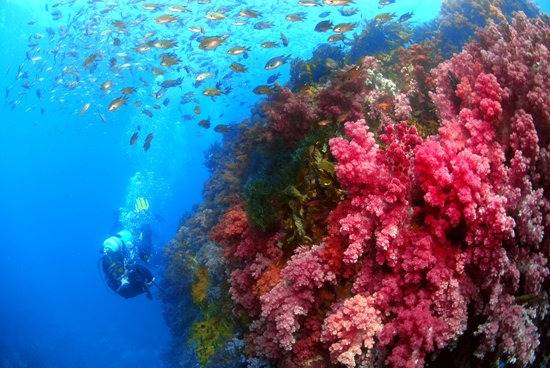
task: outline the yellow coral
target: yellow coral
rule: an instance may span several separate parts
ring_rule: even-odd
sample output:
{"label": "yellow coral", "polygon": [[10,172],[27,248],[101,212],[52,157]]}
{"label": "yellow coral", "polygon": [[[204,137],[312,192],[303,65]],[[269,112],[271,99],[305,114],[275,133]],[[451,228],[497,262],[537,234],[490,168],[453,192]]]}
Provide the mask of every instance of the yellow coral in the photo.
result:
{"label": "yellow coral", "polygon": [[197,304],[202,304],[206,301],[207,297],[208,290],[210,282],[207,268],[203,266],[196,268],[195,279],[192,286],[192,291],[191,289],[193,301]]}
{"label": "yellow coral", "polygon": [[233,330],[231,322],[220,317],[211,317],[205,316],[203,320],[195,322],[192,326],[191,333],[191,340],[196,343],[195,347],[195,351],[198,361],[203,368],[209,361],[218,349],[224,344],[225,340],[233,334]]}
{"label": "yellow coral", "polygon": [[414,117],[409,120],[410,124],[415,126],[420,136],[424,138],[428,137],[428,136],[436,134],[438,132],[439,124],[437,121],[420,121]]}

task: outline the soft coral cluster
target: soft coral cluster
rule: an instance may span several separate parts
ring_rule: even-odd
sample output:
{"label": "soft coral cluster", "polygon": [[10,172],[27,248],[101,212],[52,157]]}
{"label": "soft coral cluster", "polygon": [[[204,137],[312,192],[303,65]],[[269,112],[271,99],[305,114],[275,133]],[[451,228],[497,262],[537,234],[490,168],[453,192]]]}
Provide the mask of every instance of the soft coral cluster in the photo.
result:
{"label": "soft coral cluster", "polygon": [[[548,275],[548,254],[541,253],[544,230],[542,215],[547,203],[540,185],[541,173],[537,173],[539,135],[544,129],[535,130],[534,117],[523,109],[528,107],[540,124],[546,121],[545,113],[533,95],[538,89],[509,89],[512,79],[488,73],[498,69],[492,50],[483,50],[479,44],[470,44],[466,50],[435,70],[437,92],[433,97],[443,119],[439,134],[416,146],[413,154],[400,153],[401,162],[392,158],[392,147],[400,144],[398,137],[382,138],[387,147],[380,149],[362,121],[346,124],[347,139],[336,138],[331,141],[331,150],[338,162],[337,171],[340,181],[350,195],[343,217],[337,218],[340,234],[346,238],[347,263],[363,263],[353,291],[375,296],[374,305],[385,313],[384,327],[379,336],[380,346],[389,348],[388,362],[397,367],[421,367],[427,353],[443,347],[466,328],[469,306],[486,322],[477,327],[482,336],[479,356],[490,350],[526,365],[533,360],[539,337],[533,322],[544,317],[545,306],[538,310],[518,304],[514,298],[530,291],[539,294]],[[546,61],[548,39],[541,39],[541,34],[547,34],[548,26],[541,22],[531,23],[520,13],[511,26],[503,25],[508,33],[490,24],[492,38],[499,29],[501,38],[490,44],[498,50],[508,46],[514,56],[508,59],[518,70],[527,70]],[[548,68],[528,81],[531,85],[548,81]],[[522,58],[518,44],[531,51],[535,58]],[[388,170],[395,161],[400,171]],[[548,305],[547,295],[542,294],[542,305]],[[513,132],[509,139],[502,136],[503,131]],[[506,152],[511,152],[512,158],[507,161]],[[481,36],[490,37],[487,30]],[[451,79],[459,81],[453,87]]]}
{"label": "soft coral cluster", "polygon": [[[394,121],[411,113],[403,96],[415,89],[400,91],[381,74],[377,61],[365,57],[360,65],[335,74],[336,80],[314,95],[294,94],[286,89],[266,112],[271,121],[270,128],[292,143],[301,140],[318,119],[326,118],[335,125],[346,116],[345,135],[330,139],[329,149],[336,162],[335,170],[340,186],[347,194],[321,223],[327,228],[312,246],[284,247],[285,228],[260,231],[252,226],[241,203],[228,210],[211,233],[212,239],[222,246],[231,272],[231,293],[237,312],[249,318],[247,340],[251,352],[282,367],[386,365],[394,367],[420,367],[443,350],[460,343],[465,332],[472,337],[478,365],[494,364],[497,359],[515,360],[523,367],[533,361],[540,337],[538,327],[548,308],[548,263],[550,220],[548,194],[548,111],[549,67],[550,27],[542,20],[529,21],[519,13],[512,23],[491,24],[462,52],[435,68],[430,78],[423,79],[423,89],[433,83],[432,92],[421,91],[422,99],[430,96],[442,122],[438,133],[424,139],[412,124]],[[388,100],[400,101],[398,110],[387,109]],[[384,123],[379,131],[369,129],[375,120]],[[362,100],[368,108],[365,120],[361,118]],[[316,105],[306,105],[309,97]]]}
{"label": "soft coral cluster", "polygon": [[419,210],[414,161],[415,153],[424,146],[415,129],[402,123],[394,126],[388,126],[381,138],[385,148],[379,146],[363,121],[346,123],[346,138],[334,138],[331,142],[331,149],[338,163],[337,175],[350,197],[334,212],[342,215],[332,216],[334,236],[341,237],[346,245],[344,262],[356,265],[357,273],[354,278],[352,291],[373,297],[372,306],[383,315],[383,327],[378,335],[380,348],[389,349],[388,362],[397,367],[421,367],[427,353],[444,346],[451,339],[459,335],[465,328],[467,312],[467,303],[459,288],[469,289],[458,262],[458,252],[444,237],[440,239],[428,230],[420,226],[418,215]]}

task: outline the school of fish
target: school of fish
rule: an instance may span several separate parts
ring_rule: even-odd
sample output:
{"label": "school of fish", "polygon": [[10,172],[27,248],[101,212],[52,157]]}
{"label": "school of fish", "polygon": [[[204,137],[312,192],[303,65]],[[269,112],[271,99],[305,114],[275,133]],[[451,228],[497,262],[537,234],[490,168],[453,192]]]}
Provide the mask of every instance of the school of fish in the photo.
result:
{"label": "school of fish", "polygon": [[[294,42],[304,47],[304,37],[293,39],[296,30],[312,17],[320,18],[313,28],[309,22],[304,34],[327,34],[324,42],[344,44],[364,18],[353,0],[291,0],[284,2],[266,2],[257,8],[247,6],[247,1],[229,0],[189,0],[183,5],[179,2],[154,3],[143,0],[128,0],[122,5],[114,0],[62,0],[54,3],[46,2],[44,8],[54,25],[41,30],[36,20],[28,20],[29,34],[25,61],[15,70],[6,71],[15,75],[14,82],[5,89],[5,101],[14,109],[22,105],[27,112],[38,111],[43,116],[49,103],[63,105],[74,101],[82,107],[74,113],[107,124],[119,110],[133,108],[143,114],[144,119],[153,118],[159,109],[177,109],[183,121],[195,121],[200,127],[208,129],[213,125],[205,104],[221,104],[213,131],[223,134],[229,132],[234,122],[223,122],[224,112],[237,100],[241,107],[251,100],[247,95],[233,96],[249,86],[248,92],[258,95],[272,95],[281,76],[281,67],[294,58],[289,45]],[[150,149],[155,132],[140,133],[147,128],[144,123],[136,128],[130,139],[130,145],[135,147],[141,139],[144,152]],[[395,18],[399,22],[409,21],[413,16],[412,11],[401,15],[385,12],[375,15],[374,20],[381,24]],[[396,0],[370,0],[381,8],[393,4]],[[266,74],[261,83],[257,83],[259,73]],[[263,71],[253,67],[259,63],[264,65]],[[313,50],[317,43],[307,46]]]}

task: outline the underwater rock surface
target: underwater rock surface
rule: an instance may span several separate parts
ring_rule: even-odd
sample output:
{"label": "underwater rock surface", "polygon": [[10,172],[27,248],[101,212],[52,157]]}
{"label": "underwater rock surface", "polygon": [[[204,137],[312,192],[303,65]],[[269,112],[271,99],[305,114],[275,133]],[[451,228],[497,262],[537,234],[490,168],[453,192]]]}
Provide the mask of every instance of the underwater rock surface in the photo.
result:
{"label": "underwater rock surface", "polygon": [[[335,68],[324,69],[306,82],[300,68],[322,64],[314,61],[295,63],[290,87],[277,87],[274,94],[261,104],[251,119],[225,135],[224,144],[213,147],[207,163],[212,175],[204,190],[204,202],[185,220],[175,239],[165,249],[167,263],[163,282],[166,319],[174,336],[172,366],[186,366],[182,344],[193,343],[200,366],[225,367],[458,367],[495,366],[542,367],[548,364],[548,333],[550,230],[550,25],[546,16],[506,0],[500,9],[491,2],[461,2],[473,14],[463,32],[472,32],[481,19],[484,26],[456,55],[450,56],[444,30],[458,25],[445,22],[460,2],[449,0],[439,20],[437,37],[425,37],[421,42],[370,56],[342,56]],[[183,308],[193,302],[194,311]]]}

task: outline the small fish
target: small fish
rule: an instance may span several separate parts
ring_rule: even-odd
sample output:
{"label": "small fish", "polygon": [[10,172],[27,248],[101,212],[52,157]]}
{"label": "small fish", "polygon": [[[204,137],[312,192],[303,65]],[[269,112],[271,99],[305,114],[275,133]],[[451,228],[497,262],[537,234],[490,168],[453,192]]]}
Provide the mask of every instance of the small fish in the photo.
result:
{"label": "small fish", "polygon": [[289,45],[289,41],[287,37],[282,33],[281,32],[280,37],[281,41],[284,47],[287,47]]}
{"label": "small fish", "polygon": [[163,104],[165,107],[169,105],[170,101],[170,99],[168,98],[166,98],[163,100]]}
{"label": "small fish", "polygon": [[86,68],[95,62],[98,57],[98,54],[96,53],[92,53],[94,54],[91,54],[85,59],[83,63],[83,67]]}
{"label": "small fish", "polygon": [[353,3],[353,0],[324,0],[324,4],[332,6],[345,6],[350,4]]}
{"label": "small fish", "polygon": [[126,25],[125,22],[118,20],[112,22],[112,25],[120,30],[122,30],[126,29]]}
{"label": "small fish", "polygon": [[225,14],[221,12],[209,11],[205,16],[206,19],[215,21],[222,20],[226,18]]}
{"label": "small fish", "polygon": [[345,38],[344,34],[340,33],[338,34],[334,34],[328,37],[328,42],[332,43],[336,42],[343,41]]}
{"label": "small fish", "polygon": [[250,47],[243,47],[237,46],[239,47],[234,47],[229,49],[227,53],[230,55],[235,55],[233,56],[245,54],[246,52],[250,51]]}
{"label": "small fish", "polygon": [[108,80],[104,82],[103,82],[100,87],[104,92],[109,92],[113,85],[112,81]]}
{"label": "small fish", "polygon": [[382,13],[377,15],[376,15],[374,19],[377,24],[381,24],[386,23],[392,20],[397,15],[394,13]]}
{"label": "small fish", "polygon": [[205,32],[203,27],[194,26],[190,26],[189,28],[188,26],[188,30],[193,33],[203,33]]}
{"label": "small fish", "polygon": [[155,20],[157,24],[166,24],[175,23],[179,21],[179,17],[172,15],[165,14],[165,15],[158,16]]}
{"label": "small fish", "polygon": [[231,126],[227,124],[219,124],[215,126],[214,129],[215,132],[223,134],[227,133],[231,130]]}
{"label": "small fish", "polygon": [[126,104],[127,100],[127,98],[125,97],[119,97],[110,102],[110,103],[108,107],[108,111],[111,112],[118,110],[121,107]]}
{"label": "small fish", "polygon": [[150,110],[144,109],[143,108],[142,113],[150,118],[154,117],[153,116],[153,114]]}
{"label": "small fish", "polygon": [[326,21],[322,21],[317,24],[314,29],[317,32],[325,32],[333,28],[334,25],[333,24],[330,20],[324,20]]}
{"label": "small fish", "polygon": [[239,16],[249,18],[256,18],[261,17],[261,13],[257,12],[257,11],[249,9],[244,9],[246,10],[242,10],[239,12]]}
{"label": "small fish", "polygon": [[282,74],[279,73],[272,75],[268,78],[266,82],[268,83],[266,84],[271,84],[275,82],[281,75]]}
{"label": "small fish", "polygon": [[354,29],[355,28],[357,24],[355,23],[342,23],[335,25],[333,29],[335,33],[343,33],[348,32]]}
{"label": "small fish", "polygon": [[388,5],[396,3],[395,2],[395,0],[379,0],[379,7],[381,8]]}
{"label": "small fish", "polygon": [[264,68],[267,70],[273,70],[281,66],[286,63],[289,57],[290,56],[279,56],[271,59],[267,61]]}
{"label": "small fish", "polygon": [[408,42],[412,37],[412,33],[403,31],[399,31],[398,34],[399,38],[405,42]]}
{"label": "small fish", "polygon": [[180,104],[186,104],[191,102],[195,100],[195,96],[194,92],[191,91],[186,93],[180,98]]}
{"label": "small fish", "polygon": [[190,12],[190,11],[186,6],[178,5],[170,5],[167,9],[168,11],[177,13]]}
{"label": "small fish", "polygon": [[271,86],[267,85],[260,85],[256,87],[255,87],[253,91],[254,94],[259,95],[270,95],[274,93],[274,89]]}
{"label": "small fish", "polygon": [[144,53],[150,50],[151,50],[151,44],[149,43],[143,43],[145,44],[141,44],[135,47],[134,50],[139,53]]}
{"label": "small fish", "polygon": [[297,3],[299,3],[299,5],[306,7],[315,7],[320,5],[317,0],[301,0]]}
{"label": "small fish", "polygon": [[242,64],[238,63],[232,63],[230,66],[231,70],[238,73],[243,73],[247,71],[247,67]]}
{"label": "small fish", "polygon": [[209,129],[211,125],[210,120],[210,116],[208,119],[199,120],[198,125],[206,129]]}
{"label": "small fish", "polygon": [[153,140],[154,136],[154,134],[153,133],[149,133],[146,137],[144,143],[143,148],[146,153],[149,149],[150,149],[152,140]]}
{"label": "small fish", "polygon": [[203,95],[209,97],[215,97],[220,96],[220,95],[229,93],[231,89],[230,88],[226,88],[226,89],[222,91],[220,87],[220,83],[219,83],[215,86],[217,87],[207,88],[203,91]]}
{"label": "small fish", "polygon": [[325,18],[329,16],[330,16],[331,12],[330,11],[326,11],[324,12],[323,12],[319,14],[319,18]]}
{"label": "small fish", "polygon": [[155,92],[150,95],[156,99],[159,99],[166,93],[167,89],[165,88],[161,88],[156,92]]}
{"label": "small fish", "polygon": [[149,11],[153,12],[159,10],[160,10],[161,6],[160,4],[148,3],[144,4],[143,5],[143,9]]}
{"label": "small fish", "polygon": [[152,67],[151,72],[152,70],[153,75],[157,76],[162,75],[164,74],[164,70],[161,69],[156,67]]}
{"label": "small fish", "polygon": [[195,82],[200,83],[204,81],[213,77],[214,75],[213,73],[209,72],[202,72],[197,75],[195,79]]}
{"label": "small fish", "polygon": [[182,61],[181,60],[176,54],[172,53],[163,53],[165,54],[161,54],[161,65],[165,67],[170,67],[178,64]]}
{"label": "small fish", "polygon": [[158,40],[152,43],[154,44],[152,44],[155,48],[162,49],[167,49],[177,47],[178,43],[175,41],[170,39],[167,39],[163,40]]}
{"label": "small fish", "polygon": [[137,132],[134,132],[130,139],[130,145],[134,145],[137,141],[139,137],[139,131],[135,131]]}
{"label": "small fish", "polygon": [[196,115],[200,115],[202,111],[200,106],[198,105],[194,107],[193,111]]}
{"label": "small fish", "polygon": [[217,36],[207,37],[203,39],[200,43],[199,48],[203,50],[213,50],[220,46],[228,37],[229,36],[225,35],[223,36]]}
{"label": "small fish", "polygon": [[359,9],[357,8],[348,7],[344,7],[339,9],[339,13],[343,16],[347,17],[352,16],[358,13]]}
{"label": "small fish", "polygon": [[338,64],[334,59],[330,58],[326,58],[325,61],[325,66],[329,69],[334,69],[338,68]]}
{"label": "small fish", "polygon": [[277,48],[280,46],[275,42],[271,41],[268,41],[261,43],[261,47],[264,48],[269,49],[273,48]]}
{"label": "small fish", "polygon": [[55,10],[50,13],[52,17],[52,20],[56,21],[62,18],[62,12],[59,10]]}
{"label": "small fish", "polygon": [[182,83],[182,78],[177,78],[179,79],[169,80],[165,80],[159,83],[157,84],[164,89],[176,87],[181,85]]}
{"label": "small fish", "polygon": [[259,22],[254,25],[254,29],[261,30],[263,30],[271,28],[275,25],[274,24],[270,22]]}
{"label": "small fish", "polygon": [[414,13],[412,12],[407,12],[399,17],[398,22],[401,23],[405,22],[409,20],[413,17]]}
{"label": "small fish", "polygon": [[80,115],[84,115],[89,109],[91,107],[91,103],[85,103],[81,109],[80,111]]}
{"label": "small fish", "polygon": [[298,22],[302,21],[306,19],[306,13],[300,12],[299,13],[295,13],[289,14],[285,17],[286,20],[292,22]]}

